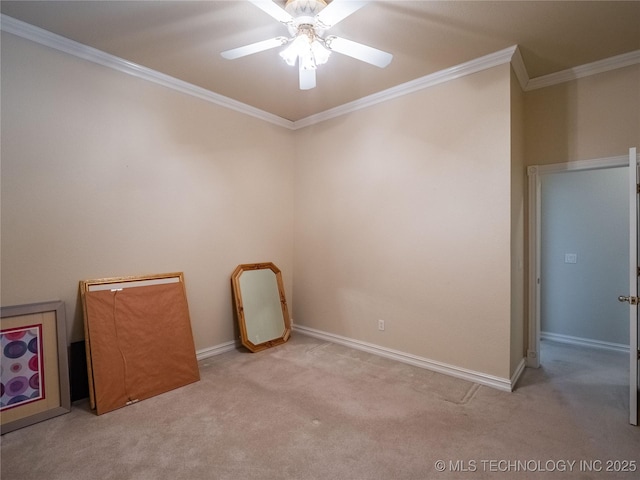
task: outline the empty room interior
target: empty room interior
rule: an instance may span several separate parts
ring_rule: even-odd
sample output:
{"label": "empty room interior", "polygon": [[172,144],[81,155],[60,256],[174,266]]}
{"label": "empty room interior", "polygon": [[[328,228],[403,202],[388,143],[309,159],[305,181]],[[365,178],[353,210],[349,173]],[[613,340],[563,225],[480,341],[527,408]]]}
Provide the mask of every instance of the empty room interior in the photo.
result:
{"label": "empty room interior", "polygon": [[[505,477],[634,478],[640,466],[640,429],[630,424],[633,329],[629,315],[629,262],[629,157],[640,142],[640,1],[521,2],[292,0],[258,1],[1,1],[1,195],[2,415],[19,423],[1,436],[2,479],[171,478],[401,479]],[[8,309],[55,301],[58,326],[57,338],[66,361],[58,397],[71,396],[66,413],[35,421],[25,396],[5,402],[18,377],[5,344],[16,336]],[[151,317],[148,328],[159,340],[123,347],[124,336],[142,335],[131,322],[103,344],[114,356],[99,366],[100,339],[88,340],[94,298],[127,294],[117,288],[94,291],[92,285],[146,278],[170,277],[187,314],[164,330]],[[248,288],[236,280],[261,267],[275,276],[287,333],[277,342],[247,341]],[[192,370],[183,384],[103,413],[95,408],[115,386],[99,377],[122,370],[124,376],[177,378],[184,374],[185,356]],[[289,65],[285,53],[302,39],[311,43]],[[57,362],[40,354],[44,376]],[[144,356],[162,341],[159,357]]]}

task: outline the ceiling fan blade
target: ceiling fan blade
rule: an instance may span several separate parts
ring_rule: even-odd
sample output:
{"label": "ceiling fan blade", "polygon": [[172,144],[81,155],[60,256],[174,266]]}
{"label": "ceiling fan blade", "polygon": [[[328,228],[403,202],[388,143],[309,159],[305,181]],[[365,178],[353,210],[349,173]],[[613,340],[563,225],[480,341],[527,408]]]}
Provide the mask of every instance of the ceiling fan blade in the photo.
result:
{"label": "ceiling fan blade", "polygon": [[222,52],[221,56],[226,59],[235,59],[284,45],[289,42],[286,37],[277,37],[272,39],[262,41],[236,48]]}
{"label": "ceiling fan blade", "polygon": [[316,87],[316,69],[305,69],[301,67],[299,69],[299,84],[300,90],[307,90],[312,89]]}
{"label": "ceiling fan blade", "polygon": [[323,9],[316,17],[316,19],[325,29],[333,26],[345,18],[361,8],[369,2],[368,0],[333,0],[330,4]]}
{"label": "ceiling fan blade", "polygon": [[391,62],[393,55],[366,45],[339,37],[333,36],[329,36],[326,40],[326,44],[329,49],[373,65],[382,68],[386,67]]}
{"label": "ceiling fan blade", "polygon": [[287,12],[276,4],[271,0],[248,0],[253,4],[278,21],[286,24],[293,21],[293,17]]}

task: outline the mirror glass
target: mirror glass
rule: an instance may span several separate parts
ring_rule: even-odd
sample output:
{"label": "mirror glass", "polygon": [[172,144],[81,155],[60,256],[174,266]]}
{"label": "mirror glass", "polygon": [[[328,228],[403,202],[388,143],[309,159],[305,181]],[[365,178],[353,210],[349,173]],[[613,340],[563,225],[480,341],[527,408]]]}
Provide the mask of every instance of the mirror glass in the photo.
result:
{"label": "mirror glass", "polygon": [[281,344],[287,341],[290,335],[290,324],[281,273],[279,269],[272,263],[238,265],[232,275],[232,281],[235,305],[239,326],[242,344],[251,351],[255,352]]}

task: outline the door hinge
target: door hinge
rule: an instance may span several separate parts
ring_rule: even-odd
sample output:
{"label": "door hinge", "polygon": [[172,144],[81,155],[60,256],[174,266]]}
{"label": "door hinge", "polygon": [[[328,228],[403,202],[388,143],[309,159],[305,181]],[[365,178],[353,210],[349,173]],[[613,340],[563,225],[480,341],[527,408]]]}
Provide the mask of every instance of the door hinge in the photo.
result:
{"label": "door hinge", "polygon": [[638,350],[637,353],[637,360],[640,360],[640,350]]}

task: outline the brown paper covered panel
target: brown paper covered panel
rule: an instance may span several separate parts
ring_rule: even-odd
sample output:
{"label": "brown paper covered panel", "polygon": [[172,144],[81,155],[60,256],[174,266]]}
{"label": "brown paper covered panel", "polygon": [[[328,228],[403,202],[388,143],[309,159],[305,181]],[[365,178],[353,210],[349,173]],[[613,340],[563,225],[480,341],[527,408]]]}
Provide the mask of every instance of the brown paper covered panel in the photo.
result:
{"label": "brown paper covered panel", "polygon": [[86,292],[87,323],[90,342],[96,412],[100,414],[125,406],[128,402],[146,399],[199,380],[199,373],[183,283],[175,283],[128,288],[118,291],[103,290]]}

